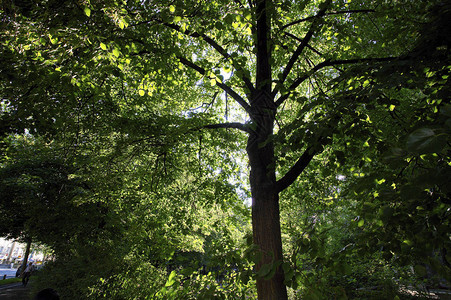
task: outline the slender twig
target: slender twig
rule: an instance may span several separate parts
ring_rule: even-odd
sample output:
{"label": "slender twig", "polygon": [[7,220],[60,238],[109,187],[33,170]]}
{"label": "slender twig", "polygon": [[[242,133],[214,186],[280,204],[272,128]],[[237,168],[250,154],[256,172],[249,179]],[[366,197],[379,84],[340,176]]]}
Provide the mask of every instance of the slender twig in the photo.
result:
{"label": "slender twig", "polygon": [[355,64],[369,62],[381,62],[394,60],[399,58],[397,57],[386,57],[384,58],[362,58],[358,59],[338,60],[325,60],[318,64],[298,78],[289,86],[289,92],[280,96],[276,103],[277,108],[288,98],[292,91],[296,88],[313,74],[319,70],[325,67],[333,67],[338,65],[351,64]]}
{"label": "slender twig", "polygon": [[[335,15],[339,14],[354,13],[371,13],[376,11],[372,9],[364,9],[362,10],[355,10],[337,11],[329,12],[324,14],[324,16]],[[311,16],[301,19],[294,21],[285,25],[280,28],[281,31],[291,26],[307,21],[314,19],[318,16],[316,14],[315,16]]]}
{"label": "slender twig", "polygon": [[[300,42],[302,42],[302,39],[290,33],[285,32],[284,35],[292,38]],[[319,51],[317,50],[313,47],[309,45],[305,46],[308,48],[318,55],[322,57],[323,57],[323,54]]]}
{"label": "slender twig", "polygon": [[383,35],[379,28],[379,27],[369,15],[368,17],[369,19],[376,29],[381,37],[383,37]]}

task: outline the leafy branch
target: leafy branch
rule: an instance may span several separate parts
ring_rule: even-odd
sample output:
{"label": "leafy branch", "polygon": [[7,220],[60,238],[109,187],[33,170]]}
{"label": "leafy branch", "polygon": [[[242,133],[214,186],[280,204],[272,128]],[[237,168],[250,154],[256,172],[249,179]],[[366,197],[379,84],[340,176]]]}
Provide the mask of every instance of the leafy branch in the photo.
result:
{"label": "leafy branch", "polygon": [[[221,82],[216,81],[216,85],[217,85],[227,93],[241,105],[246,111],[246,112],[250,113],[250,105],[236,92],[230,87],[227,85]],[[181,63],[188,67],[193,69],[202,75],[206,75],[207,71],[203,68],[191,61],[183,57],[179,56],[177,56]]]}
{"label": "leafy branch", "polygon": [[[297,78],[288,88],[289,92],[280,96],[276,103],[277,108],[290,96],[291,92],[307,79],[313,74],[319,70],[326,67],[333,67],[338,65],[351,64],[355,64],[367,62],[380,62],[391,61],[399,58],[397,57],[384,57],[382,58],[363,58],[343,60],[332,60],[328,59],[316,65],[307,72],[303,73],[303,75]],[[273,91],[274,94],[278,92],[277,90]]]}
{"label": "leafy branch", "polygon": [[295,51],[293,53],[290,59],[284,69],[280,78],[278,85],[273,92],[273,95],[276,95],[278,91],[285,81],[298,59],[300,55],[308,44],[313,36],[315,32],[321,25],[317,20],[325,15],[327,9],[331,1],[328,0],[319,12],[314,16],[315,20],[311,25],[310,28]]}
{"label": "leafy branch", "polygon": [[165,22],[161,20],[157,19],[152,19],[160,24],[172,29],[187,36],[196,38],[200,38],[212,47],[227,60],[231,60],[234,67],[239,71],[237,74],[244,83],[245,85],[251,92],[254,91],[254,87],[249,78],[245,75],[246,73],[238,64],[234,62],[232,56],[220,45],[214,40],[210,37],[204,34],[195,31],[185,30],[180,26],[175,24]]}

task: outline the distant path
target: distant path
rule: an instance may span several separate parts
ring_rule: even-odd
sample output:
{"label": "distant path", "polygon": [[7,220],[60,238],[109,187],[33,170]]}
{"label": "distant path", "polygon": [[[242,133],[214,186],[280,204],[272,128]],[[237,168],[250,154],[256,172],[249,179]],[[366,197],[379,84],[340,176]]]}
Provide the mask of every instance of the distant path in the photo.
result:
{"label": "distant path", "polygon": [[31,293],[29,287],[23,287],[21,283],[11,283],[13,284],[8,284],[0,286],[0,300],[30,300],[31,298]]}
{"label": "distant path", "polygon": [[2,290],[14,288],[21,286],[22,286],[22,283],[20,282],[15,282],[17,283],[13,283],[2,285],[0,285],[0,290]]}

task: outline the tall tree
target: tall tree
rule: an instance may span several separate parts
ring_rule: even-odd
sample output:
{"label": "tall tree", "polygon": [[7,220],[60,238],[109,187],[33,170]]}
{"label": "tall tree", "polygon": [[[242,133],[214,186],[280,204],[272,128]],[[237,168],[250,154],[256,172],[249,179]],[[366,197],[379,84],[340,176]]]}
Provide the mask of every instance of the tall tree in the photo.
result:
{"label": "tall tree", "polygon": [[[283,260],[279,213],[279,194],[292,184],[318,154],[333,141],[332,137],[353,124],[358,127],[365,121],[358,116],[374,102],[364,94],[370,81],[362,80],[367,73],[385,62],[394,60],[413,47],[417,29],[416,21],[426,21],[422,13],[436,1],[405,1],[393,3],[385,1],[272,1],[268,0],[232,1],[172,1],[154,1],[112,1],[68,2],[48,1],[37,7],[13,2],[5,4],[2,29],[5,36],[1,51],[11,61],[5,69],[2,98],[8,99],[11,111],[20,112],[20,121],[31,127],[48,129],[59,124],[59,129],[75,124],[74,145],[86,141],[79,135],[88,132],[91,124],[99,125],[99,120],[111,113],[123,116],[110,127],[133,129],[137,141],[149,140],[167,147],[182,136],[208,129],[238,129],[247,136],[246,150],[250,168],[249,179],[252,197],[253,241],[260,248],[261,258],[257,263],[257,287],[259,299],[287,299],[281,264]],[[28,79],[22,86],[10,76],[23,68]],[[355,70],[352,78],[339,75],[354,64],[367,67]],[[161,127],[168,128],[171,123],[175,125],[163,141]],[[156,113],[139,118],[151,106]],[[123,90],[134,90],[136,97],[127,97]],[[120,104],[115,103],[113,95],[125,96]],[[42,114],[48,111],[52,116],[51,121]],[[30,78],[42,80],[36,86]],[[54,108],[54,100],[64,109]],[[225,96],[218,99],[218,92],[224,92]],[[207,113],[200,113],[199,104]],[[146,130],[135,130],[142,125]]]}

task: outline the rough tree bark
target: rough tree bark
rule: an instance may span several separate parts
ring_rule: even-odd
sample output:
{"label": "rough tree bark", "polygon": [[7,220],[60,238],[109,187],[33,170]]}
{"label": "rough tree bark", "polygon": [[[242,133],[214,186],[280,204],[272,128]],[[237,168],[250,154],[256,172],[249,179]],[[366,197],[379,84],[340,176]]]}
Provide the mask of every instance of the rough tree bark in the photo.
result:
{"label": "rough tree bark", "polygon": [[[257,271],[265,264],[271,264],[283,260],[280,225],[279,202],[275,171],[274,145],[272,140],[276,109],[274,98],[271,94],[272,75],[270,62],[271,52],[269,43],[270,39],[271,22],[266,0],[258,0],[256,10],[257,21],[256,26],[257,37],[255,43],[257,55],[256,76],[256,88],[250,96],[250,115],[253,125],[248,139],[247,150],[251,169],[250,176],[250,181],[252,196],[252,219],[254,243],[258,246],[263,258],[257,263]],[[282,269],[279,265],[274,276],[268,279],[257,278],[257,287],[258,299],[287,299],[287,293]]]}

